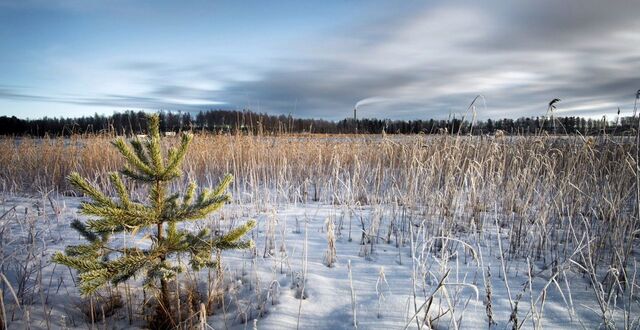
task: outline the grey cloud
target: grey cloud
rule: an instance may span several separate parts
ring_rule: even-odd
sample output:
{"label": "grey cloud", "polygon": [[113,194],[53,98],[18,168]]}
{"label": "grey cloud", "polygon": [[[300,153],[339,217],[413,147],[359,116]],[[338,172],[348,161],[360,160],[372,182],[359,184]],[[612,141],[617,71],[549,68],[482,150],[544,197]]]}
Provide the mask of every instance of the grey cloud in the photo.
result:
{"label": "grey cloud", "polygon": [[[255,110],[309,117],[339,119],[349,116],[357,101],[376,96],[387,101],[362,106],[361,115],[396,119],[446,117],[452,112],[460,117],[476,94],[484,94],[488,108],[478,108],[480,117],[543,116],[550,98],[563,98],[557,109],[576,115],[595,115],[615,112],[617,105],[627,112],[640,83],[640,38],[637,33],[640,28],[636,15],[640,10],[640,1],[569,0],[565,1],[539,1],[431,2],[418,8],[415,4],[398,12],[391,9],[386,14],[366,22],[359,22],[290,44],[287,53],[263,66],[213,56],[209,61],[189,64],[134,59],[115,65],[113,69],[136,72],[149,86],[148,91],[139,95],[104,95],[82,98],[53,98],[23,94],[10,89],[0,89],[0,98],[23,99],[125,108],[164,109],[191,111],[221,107],[239,109],[249,107]],[[206,88],[190,83],[192,77],[219,84],[219,88]],[[252,79],[238,79],[238,73],[251,73]],[[179,99],[200,100],[195,102],[166,101]]]}
{"label": "grey cloud", "polygon": [[567,0],[563,1],[545,0],[539,1],[491,1],[479,3],[475,3],[476,8],[490,13],[489,17],[491,28],[491,38],[486,40],[479,40],[476,46],[480,49],[491,47],[501,49],[531,49],[546,48],[551,50],[564,48],[575,45],[593,44],[597,45],[610,36],[610,32],[618,30],[634,31],[638,27],[637,13],[640,9],[640,2],[628,0],[616,1],[582,0]]}
{"label": "grey cloud", "polygon": [[46,97],[34,95],[25,94],[18,91],[14,89],[4,87],[6,88],[0,88],[0,99],[19,100],[43,101],[48,101],[51,99]]}
{"label": "grey cloud", "polygon": [[109,94],[93,97],[56,97],[24,93],[14,90],[6,88],[0,88],[0,99],[16,100],[23,101],[49,102],[54,103],[71,104],[85,106],[96,106],[111,107],[115,110],[121,110],[125,109],[134,110],[140,109],[151,110],[168,110],[175,111],[196,112],[211,109],[216,109],[222,106],[216,102],[212,102],[192,103],[186,104],[178,102],[168,102],[160,98],[131,95]]}
{"label": "grey cloud", "polygon": [[[392,99],[382,104],[369,106],[369,114],[380,116],[411,118],[446,117],[450,111],[461,113],[475,95],[481,93],[487,97],[488,109],[483,116],[502,117],[515,117],[527,115],[544,115],[548,100],[557,97],[564,99],[559,108],[596,107],[575,114],[611,113],[617,109],[610,104],[616,104],[627,110],[640,83],[636,73],[640,70],[640,44],[615,39],[616,33],[632,31],[637,27],[635,16],[640,10],[640,2],[563,1],[517,2],[507,5],[502,2],[483,2],[483,6],[465,4],[464,10],[478,11],[478,20],[465,25],[447,27],[452,33],[437,35],[438,30],[452,23],[431,14],[433,10],[446,9],[448,5],[436,6],[402,17],[376,21],[374,26],[359,26],[352,35],[327,42],[338,46],[326,48],[324,53],[307,51],[304,60],[296,59],[297,69],[281,67],[264,72],[262,81],[233,84],[220,94],[232,104],[242,103],[247,97],[260,101],[263,108],[277,112],[288,112],[295,100],[299,115],[344,118],[359,99],[378,96]],[[514,79],[494,77],[510,71],[532,75],[520,82]],[[455,34],[475,26],[478,37],[466,38]],[[423,20],[435,20],[432,27]],[[457,3],[451,7],[458,10],[461,4]],[[416,33],[407,35],[412,28]],[[488,80],[484,85],[477,81]]]}

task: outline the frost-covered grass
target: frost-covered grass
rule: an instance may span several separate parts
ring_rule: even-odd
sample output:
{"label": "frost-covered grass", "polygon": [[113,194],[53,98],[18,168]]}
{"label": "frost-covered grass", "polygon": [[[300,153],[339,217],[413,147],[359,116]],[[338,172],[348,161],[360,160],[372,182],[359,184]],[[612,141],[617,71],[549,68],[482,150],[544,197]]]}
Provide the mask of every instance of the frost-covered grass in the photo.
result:
{"label": "frost-covered grass", "polygon": [[[634,138],[554,138],[550,137],[480,138],[447,136],[425,137],[264,137],[207,135],[197,137],[184,166],[189,177],[214,185],[223,173],[233,173],[236,179],[232,192],[236,200],[213,218],[188,226],[209,226],[218,233],[253,217],[260,224],[251,234],[257,245],[252,251],[225,252],[220,256],[221,269],[183,274],[178,284],[174,283],[176,318],[182,328],[212,327],[218,329],[269,328],[350,328],[377,329],[426,328],[535,328],[637,328],[640,311],[637,268],[639,232],[636,149]],[[80,197],[72,197],[62,178],[73,169],[109,189],[104,172],[120,167],[107,144],[111,137],[98,136],[59,140],[1,140],[4,153],[0,154],[0,181],[4,188],[0,203],[0,260],[3,321],[11,328],[83,328],[144,327],[150,293],[141,291],[138,279],[125,286],[105,289],[99,296],[80,298],[72,271],[48,261],[53,253],[82,240],[68,225],[75,217]],[[120,237],[121,244],[150,244],[144,232]],[[328,268],[327,256],[333,254],[329,241],[335,249],[335,262]],[[147,198],[144,191],[137,190],[137,199]],[[326,230],[333,224],[333,241]]]}

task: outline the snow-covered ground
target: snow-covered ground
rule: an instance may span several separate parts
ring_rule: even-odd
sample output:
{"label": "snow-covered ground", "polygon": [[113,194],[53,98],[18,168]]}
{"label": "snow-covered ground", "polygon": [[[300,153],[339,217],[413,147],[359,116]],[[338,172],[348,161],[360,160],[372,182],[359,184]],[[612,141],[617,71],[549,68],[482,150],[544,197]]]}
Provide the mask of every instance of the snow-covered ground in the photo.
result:
{"label": "snow-covered ground", "polygon": [[[251,234],[256,244],[255,250],[222,252],[225,297],[206,320],[210,329],[344,329],[352,328],[371,329],[435,328],[485,329],[490,326],[490,314],[496,329],[512,328],[515,323],[523,328],[597,328],[602,326],[603,305],[618,329],[639,316],[640,308],[637,298],[616,291],[599,302],[588,274],[579,270],[575,246],[552,262],[544,256],[531,261],[510,253],[509,233],[501,227],[501,215],[494,213],[482,213],[483,230],[464,228],[444,233],[440,228],[443,220],[439,215],[398,205],[352,206],[307,203],[274,205],[229,205],[209,219],[184,225],[189,227],[211,226],[213,230],[223,231],[235,224],[255,218],[259,225]],[[74,283],[74,271],[49,262],[53,253],[83,240],[68,226],[72,220],[80,217],[76,212],[81,199],[57,196],[18,197],[4,195],[0,201],[0,259],[5,320],[10,329],[85,328],[129,328],[144,327],[143,293],[138,285],[141,279],[131,281],[129,287],[114,288],[121,294],[123,307],[107,312],[99,311],[93,322],[85,313],[92,300],[81,298]],[[328,245],[327,224],[334,222],[337,260],[333,267],[326,267],[324,260]],[[205,291],[211,272],[184,273],[184,282],[196,281],[201,292]],[[122,242],[141,245],[149,243],[143,231],[132,237],[121,237]],[[200,321],[184,320],[184,324],[194,323],[197,327]],[[636,259],[638,250],[631,254]]]}

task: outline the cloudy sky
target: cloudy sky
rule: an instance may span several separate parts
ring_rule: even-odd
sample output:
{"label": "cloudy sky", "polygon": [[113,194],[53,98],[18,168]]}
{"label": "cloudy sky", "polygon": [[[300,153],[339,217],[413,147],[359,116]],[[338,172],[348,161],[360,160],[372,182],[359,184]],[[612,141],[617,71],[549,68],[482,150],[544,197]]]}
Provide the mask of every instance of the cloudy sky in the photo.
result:
{"label": "cloudy sky", "polygon": [[480,118],[493,118],[544,115],[549,99],[562,98],[557,110],[564,115],[614,116],[619,106],[624,115],[632,112],[635,93],[640,87],[640,0],[612,0],[412,1],[348,0],[334,1],[186,1],[0,0],[0,115],[14,115],[25,118],[106,114],[127,109],[198,111],[206,109],[250,109],[261,112],[331,119],[347,118],[357,103],[361,116],[397,119],[444,118],[451,113],[462,114],[476,95],[482,94],[487,103],[478,108]]}

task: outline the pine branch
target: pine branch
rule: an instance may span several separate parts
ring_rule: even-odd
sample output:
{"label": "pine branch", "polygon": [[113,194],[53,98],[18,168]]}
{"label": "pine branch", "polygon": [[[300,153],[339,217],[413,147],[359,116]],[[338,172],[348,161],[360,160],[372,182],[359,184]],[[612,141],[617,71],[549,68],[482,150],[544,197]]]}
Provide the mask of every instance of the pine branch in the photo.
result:
{"label": "pine branch", "polygon": [[163,210],[163,214],[169,214],[171,210],[174,210],[178,208],[178,200],[180,196],[177,192],[168,197],[164,202],[165,210]]}
{"label": "pine branch", "polygon": [[92,242],[94,242],[98,240],[98,236],[95,234],[89,231],[86,227],[80,220],[76,219],[72,221],[70,226],[77,231],[78,231],[80,235],[84,237],[87,241]]}
{"label": "pine branch", "polygon": [[80,281],[80,290],[81,294],[85,296],[95,292],[99,288],[103,286],[108,283],[111,276],[109,269],[105,268],[98,269],[92,270],[80,273],[79,277]]}
{"label": "pine branch", "polygon": [[251,230],[256,226],[256,221],[254,220],[249,220],[243,225],[233,229],[226,234],[221,237],[220,240],[226,242],[234,242],[238,240]]}
{"label": "pine branch", "polygon": [[133,204],[127,209],[116,207],[104,207],[90,203],[83,202],[80,207],[80,213],[86,215],[96,216],[100,219],[91,219],[87,221],[87,226],[90,230],[98,233],[113,232],[119,232],[125,230],[131,231],[140,227],[144,227],[155,222],[155,218],[146,207],[141,207]]}
{"label": "pine branch", "polygon": [[[201,237],[192,237],[192,243],[194,246],[194,250],[203,248],[203,245],[210,249],[214,248],[223,250],[228,249],[246,249],[254,246],[254,242],[250,240],[242,241],[240,239],[256,226],[255,220],[249,220],[247,223],[232,230],[227,234],[210,241],[205,241],[205,244],[197,243],[204,241]],[[199,254],[197,251],[195,254]]]}
{"label": "pine branch", "polygon": [[145,165],[150,166],[149,160],[145,152],[142,142],[138,139],[137,138],[130,141],[130,142],[136,155]]}
{"label": "pine branch", "polygon": [[232,249],[248,249],[254,247],[254,243],[251,239],[247,241],[228,242],[222,241],[216,242],[214,245],[215,248],[223,250]]}
{"label": "pine branch", "polygon": [[219,196],[223,194],[226,191],[233,180],[233,176],[231,174],[227,174],[212,193],[211,192],[210,198]]}
{"label": "pine branch", "polygon": [[184,196],[182,205],[183,207],[188,205],[192,203],[196,189],[197,189],[197,185],[193,180],[189,185],[186,192]]}
{"label": "pine branch", "polygon": [[169,164],[163,174],[163,179],[168,180],[181,176],[181,171],[179,168],[183,161],[189,146],[193,138],[193,134],[183,134],[182,137],[181,146],[177,150],[173,148],[169,154]]}
{"label": "pine branch", "polygon": [[150,139],[147,145],[147,148],[151,158],[152,166],[157,178],[160,173],[164,172],[164,166],[162,158],[161,147],[160,142],[159,117],[156,113],[148,117],[150,134]]}
{"label": "pine branch", "polygon": [[111,283],[116,284],[120,283],[127,280],[138,272],[149,263],[152,262],[150,258],[143,254],[135,254],[131,255],[128,255],[115,260],[109,263],[107,267],[112,274],[110,278]]}
{"label": "pine branch", "polygon": [[70,183],[71,184],[90,197],[97,203],[100,205],[107,206],[115,207],[116,203],[93,186],[85,179],[80,176],[78,172],[72,172],[67,178]]}
{"label": "pine branch", "polygon": [[126,164],[124,169],[120,171],[120,173],[128,177],[137,181],[146,182],[153,182],[154,178],[146,175],[140,174],[137,173],[133,170],[127,165]]}
{"label": "pine branch", "polygon": [[210,193],[210,190],[205,188],[202,191],[198,196],[196,200],[193,204],[192,207],[196,205],[200,205],[204,203],[207,199],[207,197]]}
{"label": "pine branch", "polygon": [[100,244],[88,244],[86,245],[70,245],[65,248],[65,254],[71,257],[98,258],[100,255],[99,248],[100,250]]}
{"label": "pine branch", "polygon": [[176,222],[173,221],[168,223],[166,234],[167,234],[164,243],[170,251],[180,252],[185,250],[184,241],[185,235],[185,231],[180,231],[177,229]]}
{"label": "pine branch", "polygon": [[136,155],[132,149],[128,146],[123,138],[118,138],[112,143],[118,150],[122,155],[128,163],[131,166],[141,173],[149,177],[154,177],[155,173],[151,168]]}
{"label": "pine branch", "polygon": [[119,198],[123,206],[123,207],[128,208],[131,204],[127,189],[126,188],[123,181],[121,179],[118,175],[117,173],[110,173],[110,180],[114,186],[118,195]]}
{"label": "pine branch", "polygon": [[75,257],[71,257],[64,254],[60,252],[56,252],[52,259],[56,263],[57,263],[79,270],[80,272],[84,272],[101,269],[103,265],[94,259],[83,258]]}
{"label": "pine branch", "polygon": [[187,207],[180,211],[175,214],[176,220],[182,221],[183,220],[196,220],[204,218],[211,213],[217,210],[223,206],[232,199],[231,198],[230,195],[222,195],[209,200],[205,199],[200,199],[195,203]]}

